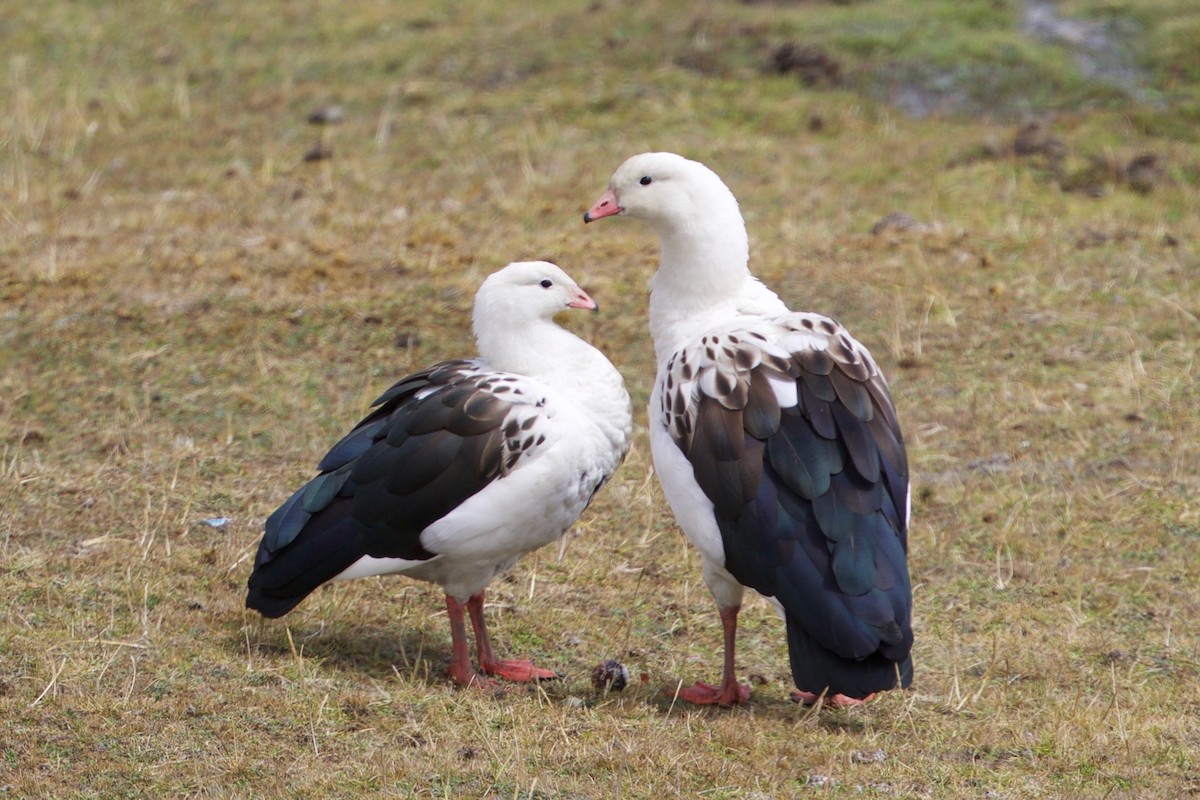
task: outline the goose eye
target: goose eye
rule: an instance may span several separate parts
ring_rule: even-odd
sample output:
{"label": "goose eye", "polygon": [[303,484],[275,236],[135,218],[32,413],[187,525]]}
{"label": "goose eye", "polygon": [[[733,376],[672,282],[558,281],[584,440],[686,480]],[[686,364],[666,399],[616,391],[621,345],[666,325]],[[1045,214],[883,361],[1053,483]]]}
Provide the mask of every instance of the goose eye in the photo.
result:
{"label": "goose eye", "polygon": [[644,186],[652,184],[653,179],[649,176],[644,176],[640,179],[639,183]]}
{"label": "goose eye", "polygon": [[544,279],[540,282],[540,286],[547,289],[552,287],[553,283],[550,279]]}

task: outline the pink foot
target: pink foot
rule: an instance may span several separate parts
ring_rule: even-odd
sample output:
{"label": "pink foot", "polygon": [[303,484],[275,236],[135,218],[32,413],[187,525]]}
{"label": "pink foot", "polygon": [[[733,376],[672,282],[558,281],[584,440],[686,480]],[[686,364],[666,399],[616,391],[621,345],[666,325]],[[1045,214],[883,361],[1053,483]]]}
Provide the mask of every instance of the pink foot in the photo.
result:
{"label": "pink foot", "polygon": [[873,693],[862,699],[850,697],[842,694],[821,695],[797,689],[792,692],[792,699],[796,702],[809,706],[821,704],[833,708],[842,708],[862,705],[876,697],[877,693]]}
{"label": "pink foot", "polygon": [[723,689],[703,682],[698,681],[694,684],[679,691],[678,696],[683,701],[697,705],[710,705],[731,706],[750,701],[750,691],[748,686],[736,683]]}
{"label": "pink foot", "polygon": [[513,682],[527,682],[556,679],[562,676],[553,671],[535,667],[533,662],[529,660],[500,659],[481,665],[485,673]]}
{"label": "pink foot", "polygon": [[455,681],[465,688],[476,689],[494,693],[503,692],[506,687],[502,682],[478,673],[473,673],[467,681]]}
{"label": "pink foot", "polygon": [[491,691],[496,691],[503,688],[503,684],[498,681],[477,672],[468,664],[465,668],[460,665],[452,665],[450,672],[450,679],[460,687],[480,689]]}

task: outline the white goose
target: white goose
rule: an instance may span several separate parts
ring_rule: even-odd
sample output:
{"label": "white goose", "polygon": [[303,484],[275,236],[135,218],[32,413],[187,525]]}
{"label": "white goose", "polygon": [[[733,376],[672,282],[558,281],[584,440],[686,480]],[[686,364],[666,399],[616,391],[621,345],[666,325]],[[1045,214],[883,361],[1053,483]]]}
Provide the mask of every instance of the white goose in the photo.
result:
{"label": "white goose", "polygon": [[911,590],[906,561],[909,494],[907,457],[887,383],[868,351],[835,320],[810,312],[794,312],[750,273],[748,236],[736,199],[719,177],[704,165],[670,153],[647,153],[631,157],[614,172],[607,190],[584,216],[585,222],[619,214],[645,220],[660,237],[660,264],[651,284],[650,325],[659,367],[650,402],[650,441],[655,469],[680,526],[701,554],[704,579],[717,603],[724,630],[724,670],[719,687],[699,682],[680,691],[680,699],[699,704],[730,705],[748,700],[750,691],[735,678],[736,620],[746,586],[773,600],[785,620],[796,700],[841,705],[857,704],[879,691],[911,684]]}
{"label": "white goose", "polygon": [[524,660],[500,660],[493,653],[483,616],[483,591],[495,575],[510,569],[521,556],[562,537],[627,454],[631,431],[630,401],[619,373],[601,352],[553,322],[554,314],[567,309],[597,309],[596,303],[557,266],[544,262],[513,263],[485,279],[476,296],[473,321],[480,356],[472,359],[443,362],[402,379],[375,401],[376,408],[327,454],[318,467],[320,473],[269,516],[249,584],[246,605],[271,618],[284,615],[321,584],[331,580],[396,573],[440,584],[445,591],[452,638],[451,678],[458,683],[487,682],[472,668],[466,640],[464,608],[475,632],[479,668],[484,674],[521,682],[557,676]]}

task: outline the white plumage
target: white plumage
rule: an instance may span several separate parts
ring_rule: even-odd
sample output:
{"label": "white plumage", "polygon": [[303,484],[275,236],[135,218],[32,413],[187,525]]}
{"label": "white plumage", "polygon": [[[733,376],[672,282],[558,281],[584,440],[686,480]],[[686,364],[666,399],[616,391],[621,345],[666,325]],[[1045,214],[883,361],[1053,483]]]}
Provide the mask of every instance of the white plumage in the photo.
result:
{"label": "white plumage", "polygon": [[819,314],[792,311],[748,270],[749,242],[736,199],[718,176],[705,166],[668,152],[633,156],[616,170],[607,190],[585,215],[585,222],[622,214],[645,220],[659,236],[661,253],[650,296],[650,325],[659,366],[650,402],[650,441],[656,471],[681,528],[701,554],[704,579],[718,604],[725,634],[725,665],[720,686],[698,683],[680,692],[685,701],[729,705],[749,699],[749,690],[736,682],[734,655],[737,613],[747,585],[771,599],[784,617],[797,699],[849,704],[911,680],[911,591],[907,572],[908,470],[903,440],[885,379],[867,350],[838,323]]}
{"label": "white plumage", "polygon": [[596,304],[559,267],[542,261],[510,264],[484,281],[476,297],[473,321],[480,357],[441,363],[400,380],[374,404],[378,406],[329,452],[318,467],[322,473],[298,491],[269,518],[249,586],[247,605],[271,617],[283,615],[325,581],[397,573],[439,584],[445,590],[454,650],[450,675],[461,684],[477,680],[466,650],[463,610],[469,611],[475,631],[481,671],[518,681],[555,676],[524,661],[498,661],[492,653],[482,615],[484,587],[523,555],[562,537],[624,458],[631,433],[630,402],[619,373],[601,352],[553,322],[555,313],[570,308],[596,309]]}

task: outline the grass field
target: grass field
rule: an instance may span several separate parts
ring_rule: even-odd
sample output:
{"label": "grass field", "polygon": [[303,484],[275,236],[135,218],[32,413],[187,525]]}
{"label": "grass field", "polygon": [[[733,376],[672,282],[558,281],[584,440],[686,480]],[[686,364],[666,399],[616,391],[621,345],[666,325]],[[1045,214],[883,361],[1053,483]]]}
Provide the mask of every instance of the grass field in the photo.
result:
{"label": "grass field", "polygon": [[[1021,3],[948,1],[545,3],[113,3],[51,1],[7,8],[0,17],[0,753],[0,797],[806,798],[1176,798],[1200,795],[1200,130],[1199,17],[1189,0],[1062,3],[1060,14],[1105,25],[1132,85],[1090,79],[1068,45],[1021,33]],[[671,149],[712,165],[739,195],[750,228],[754,269],[795,307],[823,311],[847,323],[889,373],[914,466],[915,683],[859,709],[811,712],[792,704],[782,624],[761,600],[742,614],[738,672],[755,694],[744,709],[694,710],[670,702],[676,682],[718,677],[721,639],[714,606],[652,475],[643,422],[654,365],[644,317],[657,248],[647,228],[620,220],[583,228],[580,217],[628,154]],[[449,634],[438,589],[402,579],[363,580],[322,589],[283,621],[265,621],[243,610],[244,588],[263,521],[379,392],[406,371],[470,351],[470,300],[481,278],[509,261],[533,257],[560,262],[601,304],[601,314],[564,321],[610,354],[633,394],[638,425],[630,458],[563,544],[532,555],[489,592],[496,645],[562,671],[564,680],[493,696],[448,682]],[[592,690],[591,667],[609,657],[630,665],[632,686],[606,696]],[[1043,131],[1014,149],[1018,127],[1035,117]],[[894,104],[914,95],[929,113],[916,119]],[[313,111],[337,107],[340,124],[310,124]],[[785,43],[806,57],[772,68]],[[871,227],[894,212],[918,224]]]}

